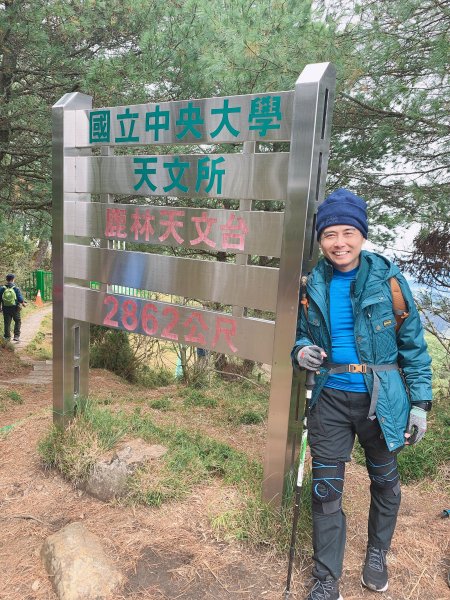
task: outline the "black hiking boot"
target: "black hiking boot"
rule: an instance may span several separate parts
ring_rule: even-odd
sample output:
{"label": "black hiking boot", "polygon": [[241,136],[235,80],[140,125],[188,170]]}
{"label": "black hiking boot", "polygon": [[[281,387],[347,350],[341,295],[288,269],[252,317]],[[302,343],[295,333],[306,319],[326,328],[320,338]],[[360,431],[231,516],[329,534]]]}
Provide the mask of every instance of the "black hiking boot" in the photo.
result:
{"label": "black hiking boot", "polygon": [[324,580],[314,578],[314,584],[309,594],[305,600],[343,600],[343,597],[340,595],[338,582],[330,577],[328,577]]}
{"label": "black hiking boot", "polygon": [[383,592],[388,589],[388,573],[386,559],[387,550],[379,549],[368,545],[365,562],[361,579],[363,585],[372,591]]}

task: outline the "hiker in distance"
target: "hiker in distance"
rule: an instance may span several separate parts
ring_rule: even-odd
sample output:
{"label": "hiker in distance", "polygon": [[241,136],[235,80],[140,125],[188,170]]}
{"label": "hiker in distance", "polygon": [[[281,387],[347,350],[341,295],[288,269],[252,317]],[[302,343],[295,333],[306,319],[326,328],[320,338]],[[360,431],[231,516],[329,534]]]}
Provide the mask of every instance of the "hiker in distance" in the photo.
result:
{"label": "hiker in distance", "polygon": [[13,341],[17,342],[20,340],[21,322],[21,308],[27,304],[23,297],[19,288],[15,283],[15,274],[8,274],[6,277],[6,284],[0,287],[0,309],[3,313],[4,325],[4,336],[5,340],[9,341],[11,337],[10,329],[12,320],[14,320],[14,334]]}
{"label": "hiker in distance", "polygon": [[[382,255],[362,250],[368,231],[366,201],[345,189],[338,189],[326,198],[318,210],[316,230],[323,256],[309,277],[299,313],[295,345],[292,352],[294,366],[316,372],[308,420],[308,438],[312,459],[313,559],[313,586],[306,600],[342,600],[339,590],[346,538],[346,518],[342,508],[345,465],[350,460],[356,434],[364,450],[370,485],[371,500],[368,516],[368,537],[366,557],[362,572],[362,584],[373,591],[382,592],[388,589],[386,557],[395,528],[400,502],[400,486],[396,455],[404,446],[418,443],[426,432],[427,414],[431,407],[431,362],[424,339],[423,328],[408,285],[398,268]],[[397,310],[392,300],[398,291],[407,310]],[[403,312],[400,328],[396,323],[396,312]]]}

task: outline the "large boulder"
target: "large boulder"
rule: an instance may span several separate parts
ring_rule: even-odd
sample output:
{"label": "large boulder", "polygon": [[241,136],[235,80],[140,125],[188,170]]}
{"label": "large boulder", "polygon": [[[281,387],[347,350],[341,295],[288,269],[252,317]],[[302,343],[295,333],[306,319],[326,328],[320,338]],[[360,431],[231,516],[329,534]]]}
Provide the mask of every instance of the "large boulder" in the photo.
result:
{"label": "large boulder", "polygon": [[112,598],[114,593],[122,583],[125,578],[106,555],[97,537],[86,529],[82,523],[73,522],[46,539],[41,550],[41,557],[59,600],[104,600]]}

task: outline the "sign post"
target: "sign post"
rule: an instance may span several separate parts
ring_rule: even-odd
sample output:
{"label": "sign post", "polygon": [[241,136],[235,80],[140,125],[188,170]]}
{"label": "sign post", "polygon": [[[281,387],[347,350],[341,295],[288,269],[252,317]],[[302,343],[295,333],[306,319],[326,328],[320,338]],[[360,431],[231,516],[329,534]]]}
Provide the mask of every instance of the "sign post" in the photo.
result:
{"label": "sign post", "polygon": [[[263,495],[266,500],[280,504],[287,475],[293,464],[304,396],[298,377],[293,377],[289,354],[295,338],[301,274],[309,273],[318,256],[313,234],[315,214],[324,193],[335,82],[334,66],[327,63],[306,66],[298,80],[294,91],[93,109],[90,98],[82,94],[67,94],[53,107],[53,177],[54,229],[53,233],[54,309],[54,420],[64,426],[75,413],[80,398],[88,394],[88,323],[104,325],[272,365],[272,375]],[[186,248],[201,253],[201,258],[169,256],[165,248]],[[192,147],[192,154],[160,154],[161,147],[178,145]],[[279,268],[260,266],[252,257],[280,257]],[[114,293],[118,286],[146,291],[144,298]],[[129,242],[154,246],[152,253],[125,250]],[[152,300],[152,292],[179,297],[179,302]],[[274,142],[290,142],[290,152],[273,152]],[[220,303],[221,311],[201,309],[191,299],[207,304]],[[203,260],[207,252],[225,254],[227,261]],[[134,146],[155,147],[157,154],[136,154]],[[232,152],[214,154],[218,144],[232,144]],[[180,198],[196,198],[195,207],[176,204]],[[134,153],[114,155],[114,147],[128,147]],[[231,208],[213,208],[222,197]]]}

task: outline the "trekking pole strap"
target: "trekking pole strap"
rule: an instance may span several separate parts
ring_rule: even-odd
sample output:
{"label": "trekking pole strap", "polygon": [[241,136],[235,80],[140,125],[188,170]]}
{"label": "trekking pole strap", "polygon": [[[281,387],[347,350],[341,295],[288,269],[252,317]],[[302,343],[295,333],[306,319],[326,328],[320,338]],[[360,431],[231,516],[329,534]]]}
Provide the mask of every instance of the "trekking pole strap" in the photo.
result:
{"label": "trekking pole strap", "polygon": [[388,371],[399,370],[398,364],[383,364],[379,365],[369,364],[344,364],[325,362],[322,366],[327,369],[326,377],[336,374],[351,373],[359,373],[363,374],[368,373],[372,373],[374,379],[370,405],[367,419],[374,420],[376,417],[375,412],[378,399],[380,384],[380,380],[377,373],[383,371]]}

